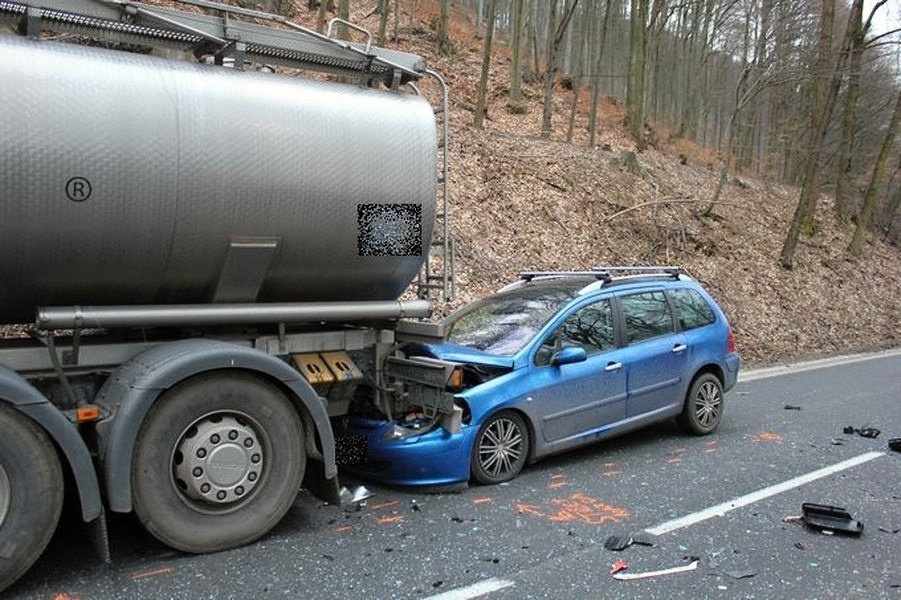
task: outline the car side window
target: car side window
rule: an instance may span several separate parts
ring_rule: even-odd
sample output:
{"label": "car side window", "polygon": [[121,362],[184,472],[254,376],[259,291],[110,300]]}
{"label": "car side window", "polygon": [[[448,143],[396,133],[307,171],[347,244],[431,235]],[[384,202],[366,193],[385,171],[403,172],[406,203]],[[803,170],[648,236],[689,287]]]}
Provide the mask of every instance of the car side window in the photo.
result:
{"label": "car side window", "polygon": [[686,288],[670,290],[678,312],[681,328],[687,330],[701,327],[713,323],[716,319],[715,315],[708,302],[695,290]]}
{"label": "car side window", "polygon": [[589,356],[593,355],[613,347],[614,343],[613,316],[610,301],[606,299],[583,307],[568,316],[562,324],[545,341],[539,350],[535,361],[538,366],[549,364],[552,354],[564,347],[583,347]]}
{"label": "car side window", "polygon": [[674,332],[674,324],[671,308],[663,291],[654,291],[620,296],[620,302],[624,315],[627,340],[629,344]]}

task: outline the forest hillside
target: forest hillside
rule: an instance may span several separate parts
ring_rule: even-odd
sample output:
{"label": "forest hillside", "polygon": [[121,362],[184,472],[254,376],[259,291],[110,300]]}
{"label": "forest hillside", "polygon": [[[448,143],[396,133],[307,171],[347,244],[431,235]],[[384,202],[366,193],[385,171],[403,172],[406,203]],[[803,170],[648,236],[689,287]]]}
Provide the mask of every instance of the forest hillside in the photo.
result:
{"label": "forest hillside", "polygon": [[[516,278],[521,269],[581,269],[599,265],[678,265],[703,282],[719,301],[731,320],[745,364],[765,364],[901,344],[901,250],[876,233],[868,234],[861,257],[853,260],[847,251],[855,225],[835,220],[829,195],[822,195],[818,204],[815,235],[801,237],[792,271],[780,267],[779,256],[800,189],[740,175],[731,175],[711,212],[707,212],[720,175],[716,157],[650,129],[651,147],[639,153],[625,126],[625,108],[609,98],[601,107],[601,128],[594,147],[588,147],[586,96],[580,104],[571,143],[566,140],[572,94],[561,80],[556,87],[552,136],[541,140],[541,84],[526,85],[524,112],[507,109],[509,54],[502,46],[493,53],[489,75],[487,112],[483,130],[472,128],[483,41],[464,10],[454,11],[449,32],[455,49],[450,55],[435,54],[428,10],[431,3],[421,2],[420,27],[409,28],[390,46],[419,53],[447,80],[451,98],[450,188],[451,194],[450,222],[456,245],[456,297],[448,306],[437,306],[440,313],[490,292]],[[375,28],[377,18],[362,11],[352,16]]]}

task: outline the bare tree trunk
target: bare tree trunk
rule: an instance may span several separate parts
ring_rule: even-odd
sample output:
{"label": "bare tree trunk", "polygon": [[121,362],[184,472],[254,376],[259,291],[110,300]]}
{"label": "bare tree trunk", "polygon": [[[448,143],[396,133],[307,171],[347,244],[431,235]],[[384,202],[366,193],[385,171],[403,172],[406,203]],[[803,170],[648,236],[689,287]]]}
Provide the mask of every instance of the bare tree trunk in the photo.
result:
{"label": "bare tree trunk", "polygon": [[629,70],[627,84],[627,126],[636,141],[638,150],[643,151],[646,146],[644,131],[644,105],[646,57],[646,17],[648,10],[648,0],[631,0],[629,56]]}
{"label": "bare tree trunk", "polygon": [[596,143],[598,105],[600,100],[600,75],[602,67],[608,29],[612,0],[606,0],[605,5],[605,12],[601,26],[599,39],[594,50],[596,54],[593,62],[591,74],[591,102],[589,118],[590,138],[589,146],[594,147]]}
{"label": "bare tree trunk", "polygon": [[379,0],[378,8],[379,16],[379,23],[377,37],[379,45],[386,45],[386,35],[388,16],[390,9],[389,0]]}
{"label": "bare tree trunk", "polygon": [[546,139],[550,138],[554,82],[556,73],[556,63],[554,55],[554,39],[556,31],[556,26],[557,4],[556,0],[552,0],[549,5],[546,46],[546,68],[544,82],[544,91],[541,138]]}
{"label": "bare tree trunk", "polygon": [[827,102],[832,39],[834,22],[835,0],[822,0],[816,80],[814,84],[808,157],[800,197],[787,234],[780,256],[780,263],[783,268],[792,269],[797,244],[802,229],[812,230],[817,197],[819,192],[819,174],[823,143],[831,109]]}
{"label": "bare tree trunk", "polygon": [[473,126],[477,129],[482,129],[485,116],[487,109],[487,103],[486,99],[488,78],[495,25],[497,0],[489,0],[486,28],[486,33],[483,51],[482,64],[476,103],[474,122]]}
{"label": "bare tree trunk", "polygon": [[437,51],[443,54],[447,54],[451,51],[452,47],[448,34],[449,10],[449,0],[440,0],[440,10],[436,35],[437,39]]}
{"label": "bare tree trunk", "polygon": [[574,11],[579,0],[571,0],[571,4],[567,6],[558,26],[556,22],[556,2],[552,1],[549,6],[547,56],[547,66],[544,84],[544,98],[541,139],[549,139],[551,130],[551,119],[553,111],[553,90],[556,78],[558,50]]}
{"label": "bare tree trunk", "polygon": [[316,29],[318,33],[323,33],[325,29],[326,17],[328,4],[328,0],[320,0],[317,13],[317,17],[316,21],[317,27]]}
{"label": "bare tree trunk", "polygon": [[833,211],[837,219],[844,220],[846,211],[849,182],[851,175],[852,153],[855,131],[856,109],[859,94],[861,62],[865,32],[862,22],[863,0],[854,0],[849,17],[848,27],[853,29],[851,36],[850,58],[847,95],[842,121],[842,131],[839,149],[838,166]]}
{"label": "bare tree trunk", "polygon": [[855,257],[860,255],[862,242],[870,220],[880,188],[880,183],[888,157],[891,153],[901,118],[901,91],[899,91],[892,117],[876,162],[851,243],[848,251]]}
{"label": "bare tree trunk", "polygon": [[566,138],[568,143],[572,142],[576,118],[581,98],[582,87],[585,80],[586,73],[590,70],[590,46],[589,35],[591,30],[589,17],[582,13],[578,32],[573,32],[573,67],[576,72],[571,75],[573,84],[571,105]]}
{"label": "bare tree trunk", "polygon": [[511,80],[509,98],[510,105],[515,108],[521,104],[522,100],[522,58],[521,54],[522,48],[524,9],[524,0],[513,0],[511,44],[512,48]]}

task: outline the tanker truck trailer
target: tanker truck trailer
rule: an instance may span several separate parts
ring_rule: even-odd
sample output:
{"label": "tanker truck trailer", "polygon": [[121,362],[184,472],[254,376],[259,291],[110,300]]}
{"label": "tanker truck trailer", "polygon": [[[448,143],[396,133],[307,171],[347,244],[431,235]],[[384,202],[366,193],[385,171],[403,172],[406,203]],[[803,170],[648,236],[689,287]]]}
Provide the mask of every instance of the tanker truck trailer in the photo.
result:
{"label": "tanker truck trailer", "polygon": [[9,586],[37,560],[57,526],[65,493],[78,503],[81,519],[98,533],[100,556],[109,560],[104,514],[134,512],[153,537],[182,552],[205,553],[236,547],[264,536],[290,508],[301,486],[333,504],[339,502],[334,421],[354,411],[376,411],[389,417],[414,405],[452,430],[460,417],[446,386],[454,366],[433,360],[406,358],[399,349],[410,319],[429,316],[429,300],[405,292],[425,266],[446,196],[440,112],[420,92],[420,79],[435,79],[446,111],[445,86],[418,56],[332,39],[272,15],[198,0],[186,11],[117,0],[0,0],[0,183],[0,327],[23,334],[0,339],[0,590]]}

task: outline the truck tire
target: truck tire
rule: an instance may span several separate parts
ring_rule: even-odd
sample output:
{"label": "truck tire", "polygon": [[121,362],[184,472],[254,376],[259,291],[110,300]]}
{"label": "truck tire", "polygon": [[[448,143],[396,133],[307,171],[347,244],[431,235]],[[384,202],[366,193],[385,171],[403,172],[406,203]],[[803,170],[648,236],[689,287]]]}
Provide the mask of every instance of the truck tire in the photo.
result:
{"label": "truck tire", "polygon": [[7,404],[0,402],[0,591],[7,588],[23,574],[43,552],[56,529],[63,502],[63,483],[61,467],[54,448],[45,432],[29,419]]}
{"label": "truck tire", "polygon": [[132,464],[133,505],[138,518],[152,535],[169,546],[189,553],[206,553],[228,549],[254,541],[268,532],[291,507],[302,482],[306,464],[303,426],[297,410],[287,397],[272,384],[252,376],[227,372],[216,372],[195,377],[172,388],[155,403],[139,432]]}

